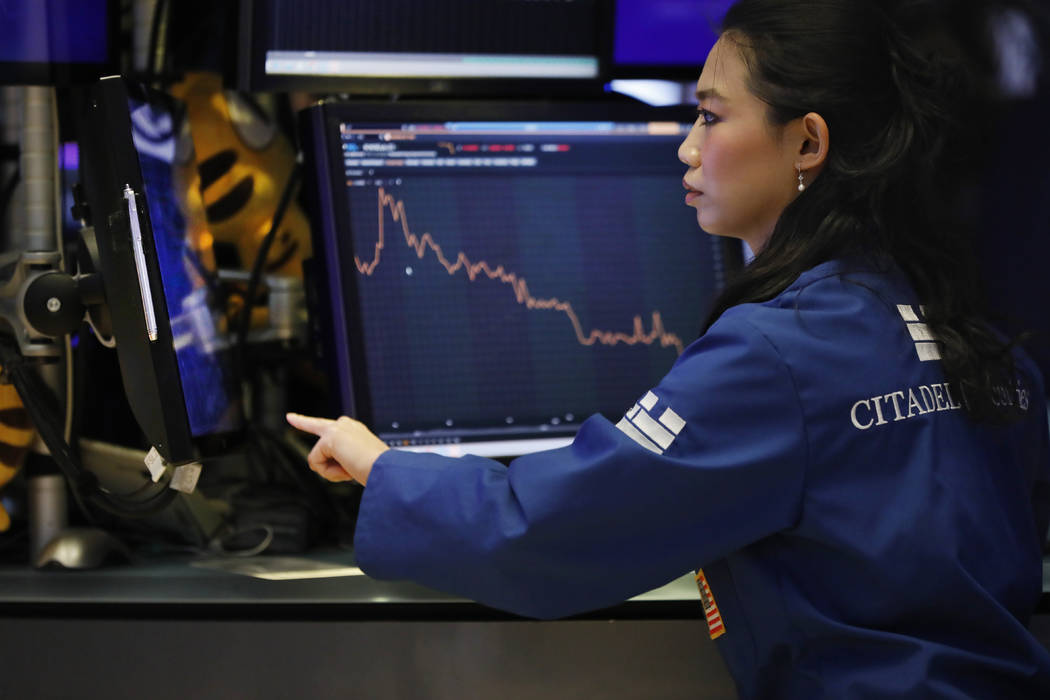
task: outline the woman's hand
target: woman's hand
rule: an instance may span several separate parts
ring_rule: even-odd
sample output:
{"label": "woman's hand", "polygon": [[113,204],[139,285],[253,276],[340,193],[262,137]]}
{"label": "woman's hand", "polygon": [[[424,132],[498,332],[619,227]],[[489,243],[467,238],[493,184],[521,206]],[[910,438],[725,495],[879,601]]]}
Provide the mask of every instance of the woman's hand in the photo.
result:
{"label": "woman's hand", "polygon": [[318,440],[308,455],[308,463],[311,469],[327,480],[337,482],[354,480],[365,486],[375,460],[390,448],[360,422],[344,416],[336,420],[288,413],[285,419],[295,428],[318,436]]}

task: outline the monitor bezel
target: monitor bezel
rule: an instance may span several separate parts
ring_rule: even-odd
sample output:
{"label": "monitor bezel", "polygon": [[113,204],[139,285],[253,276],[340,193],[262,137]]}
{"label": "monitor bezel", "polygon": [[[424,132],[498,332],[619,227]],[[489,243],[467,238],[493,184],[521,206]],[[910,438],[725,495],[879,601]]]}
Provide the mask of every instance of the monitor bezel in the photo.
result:
{"label": "monitor bezel", "polygon": [[[656,107],[633,101],[610,99],[578,102],[509,100],[404,101],[392,102],[358,101],[326,101],[301,112],[302,141],[307,152],[308,208],[313,218],[314,250],[325,259],[310,262],[314,303],[312,324],[322,349],[325,368],[332,380],[331,413],[352,415],[367,425],[372,424],[370,387],[364,362],[354,360],[367,357],[362,334],[354,331],[362,327],[355,276],[335,264],[325,266],[324,261],[339,261],[340,231],[349,230],[349,212],[333,196],[344,184],[343,161],[330,135],[338,133],[340,123],[366,122],[525,121],[672,121],[685,124],[692,123],[696,110],[690,106]],[[422,446],[406,448],[456,455],[467,452],[479,454],[473,447],[492,442],[481,439],[446,445]],[[721,250],[727,273],[742,264],[739,243],[723,240]],[[513,454],[495,453],[485,446],[483,456],[512,457],[534,449],[519,450]],[[524,437],[539,449],[554,445],[543,443],[544,435]],[[504,443],[515,442],[513,438],[497,437],[494,441]],[[561,444],[572,441],[569,434]]]}
{"label": "monitor bezel", "polygon": [[334,95],[425,97],[451,99],[463,97],[555,96],[576,97],[601,94],[608,79],[611,44],[608,40],[611,17],[606,3],[599,0],[595,5],[595,17],[597,76],[588,79],[568,78],[474,78],[458,77],[404,78],[297,75],[267,75],[263,69],[266,48],[257,41],[259,34],[259,14],[254,2],[240,2],[238,24],[237,86],[241,89],[256,92],[301,92]]}
{"label": "monitor bezel", "polygon": [[[193,435],[186,404],[151,220],[139,156],[133,141],[129,98],[166,106],[178,115],[181,106],[174,98],[121,77],[110,76],[78,93],[77,128],[81,151],[80,164],[81,179],[98,249],[98,270],[103,284],[125,393],[134,416],[147,441],[172,465],[195,461],[212,452],[221,452],[236,432]],[[122,192],[126,184],[136,193],[137,216],[156,326],[156,340],[151,342],[147,330],[138,275],[135,264],[127,202]]]}

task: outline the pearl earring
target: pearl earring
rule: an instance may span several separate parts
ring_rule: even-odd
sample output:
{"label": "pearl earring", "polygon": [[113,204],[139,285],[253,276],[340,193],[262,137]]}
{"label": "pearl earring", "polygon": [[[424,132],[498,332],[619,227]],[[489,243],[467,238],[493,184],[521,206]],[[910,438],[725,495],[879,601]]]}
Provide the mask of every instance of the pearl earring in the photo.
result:
{"label": "pearl earring", "polygon": [[798,170],[798,191],[801,192],[805,191],[805,187],[802,170],[800,164],[796,166]]}

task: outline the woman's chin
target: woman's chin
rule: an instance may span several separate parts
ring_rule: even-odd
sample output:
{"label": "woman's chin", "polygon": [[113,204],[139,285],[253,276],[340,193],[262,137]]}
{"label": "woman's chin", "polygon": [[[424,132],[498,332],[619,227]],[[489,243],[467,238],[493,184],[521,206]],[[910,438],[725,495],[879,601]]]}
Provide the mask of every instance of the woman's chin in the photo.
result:
{"label": "woman's chin", "polygon": [[728,235],[725,232],[723,227],[719,226],[717,221],[713,221],[710,217],[704,217],[698,211],[697,222],[702,231],[710,235],[724,237]]}
{"label": "woman's chin", "polygon": [[697,223],[702,230],[710,234],[717,235],[709,228],[716,225],[716,222],[712,221],[710,216],[705,216],[703,211],[698,208],[696,213]]}

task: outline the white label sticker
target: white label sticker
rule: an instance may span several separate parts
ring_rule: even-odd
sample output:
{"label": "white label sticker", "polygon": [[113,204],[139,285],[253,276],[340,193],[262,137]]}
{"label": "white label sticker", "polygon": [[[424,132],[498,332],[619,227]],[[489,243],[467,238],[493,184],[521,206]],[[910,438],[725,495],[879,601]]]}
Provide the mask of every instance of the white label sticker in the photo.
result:
{"label": "white label sticker", "polygon": [[152,447],[144,459],[144,462],[151,475],[153,483],[159,482],[166,469],[167,464],[155,447]]}

